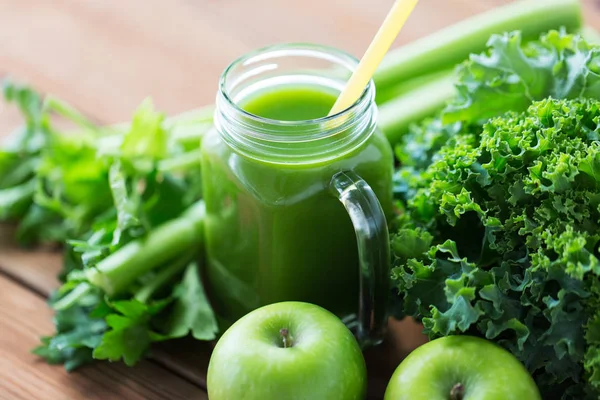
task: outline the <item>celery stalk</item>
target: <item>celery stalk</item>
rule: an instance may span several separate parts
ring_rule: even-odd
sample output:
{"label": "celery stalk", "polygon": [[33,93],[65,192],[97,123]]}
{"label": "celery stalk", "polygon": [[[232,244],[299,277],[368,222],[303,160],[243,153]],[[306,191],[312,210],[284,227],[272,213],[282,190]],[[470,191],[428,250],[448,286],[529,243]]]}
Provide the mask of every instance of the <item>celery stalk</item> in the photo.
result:
{"label": "celery stalk", "polygon": [[454,85],[454,73],[449,72],[440,77],[410,91],[401,96],[387,102],[379,107],[378,125],[392,145],[398,142],[401,137],[408,129],[411,124],[433,115],[444,107],[447,103],[456,93]]}
{"label": "celery stalk", "polygon": [[193,249],[190,251],[184,252],[184,253],[172,261],[164,268],[158,271],[156,275],[148,282],[135,292],[134,298],[143,303],[147,303],[155,293],[185,269],[192,261],[195,255],[197,255],[197,249]]}
{"label": "celery stalk", "polygon": [[376,104],[381,107],[385,103],[403,96],[408,93],[440,78],[444,77],[453,72],[454,68],[450,68],[450,69],[438,71],[428,74],[418,76],[390,87],[380,88],[376,91]]}
{"label": "celery stalk", "polygon": [[132,241],[114,253],[102,260],[93,268],[86,270],[86,277],[90,283],[102,289],[110,296],[120,293],[139,277],[148,272],[153,270],[166,262],[196,246],[200,248],[203,241],[203,235],[205,211],[204,201],[199,201],[179,217],[155,228],[145,238]]}
{"label": "celery stalk", "polygon": [[537,39],[540,34],[549,30],[564,27],[570,32],[580,29],[582,22],[580,1],[576,0],[522,0],[495,8],[465,20],[389,52],[374,76],[376,87],[382,90],[414,77],[450,68],[468,58],[469,54],[481,52],[492,34],[499,34],[507,31],[520,30],[525,40]]}

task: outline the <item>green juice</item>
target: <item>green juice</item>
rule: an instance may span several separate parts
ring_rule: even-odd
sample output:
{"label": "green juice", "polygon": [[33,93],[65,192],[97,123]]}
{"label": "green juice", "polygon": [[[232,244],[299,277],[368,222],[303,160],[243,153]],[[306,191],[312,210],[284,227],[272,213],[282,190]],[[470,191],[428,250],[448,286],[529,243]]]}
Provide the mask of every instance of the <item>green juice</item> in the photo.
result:
{"label": "green juice", "polygon": [[249,98],[241,104],[242,109],[252,114],[265,118],[282,121],[300,121],[311,120],[323,117],[327,115],[333,106],[337,98],[337,92],[323,88],[313,87],[292,87],[283,90],[274,89],[264,92],[257,96]]}
{"label": "green juice", "polygon": [[[393,159],[390,144],[377,129],[359,146],[333,160],[315,161],[292,163],[265,161],[239,153],[224,142],[219,133],[214,130],[203,141],[203,155],[202,159],[204,194],[207,209],[206,232],[207,265],[205,270],[209,294],[217,313],[228,322],[233,322],[250,311],[263,305],[288,300],[306,301],[323,306],[343,318],[355,314],[358,306],[358,256],[355,232],[346,210],[329,188],[332,176],[343,170],[353,170],[371,186],[388,217],[392,215],[392,171]],[[266,118],[287,121],[310,120],[326,116],[335,101],[338,93],[323,87],[307,86],[283,86],[252,94],[238,103],[246,112]],[[299,135],[297,128],[289,128],[289,135]],[[287,134],[286,127],[282,125],[281,130]]]}

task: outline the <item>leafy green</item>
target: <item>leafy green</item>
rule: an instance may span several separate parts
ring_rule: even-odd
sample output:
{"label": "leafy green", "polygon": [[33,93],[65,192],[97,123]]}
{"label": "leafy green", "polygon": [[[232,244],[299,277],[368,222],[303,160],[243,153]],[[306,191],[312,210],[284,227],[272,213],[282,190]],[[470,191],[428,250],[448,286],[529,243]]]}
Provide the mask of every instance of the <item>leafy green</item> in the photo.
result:
{"label": "leafy green", "polygon": [[48,117],[43,111],[43,103],[39,94],[27,87],[6,81],[2,86],[5,99],[9,103],[13,103],[18,106],[25,120],[25,124],[16,130],[8,137],[0,151],[0,220],[19,221],[18,238],[22,244],[29,244],[53,238],[54,231],[46,229],[37,229],[41,221],[49,222],[54,220],[54,216],[51,211],[41,210],[32,203],[37,186],[36,172],[41,160],[41,153],[48,144],[51,136]]}
{"label": "leafy green", "polygon": [[5,220],[10,220],[15,219],[25,214],[27,210],[31,205],[31,201],[37,185],[33,179],[27,182],[17,186],[6,189],[0,190],[0,219]]}
{"label": "leafy green", "polygon": [[563,32],[552,31],[543,36],[537,41],[522,46],[521,32],[514,32],[492,36],[488,43],[489,52],[481,55],[471,55],[470,59],[461,65],[458,70],[458,98],[446,108],[442,120],[446,123],[459,121],[480,122],[508,111],[523,111],[534,101],[549,97],[565,99],[582,97],[597,98],[600,94],[600,48],[590,45],[580,35],[569,35]]}
{"label": "leafy green", "polygon": [[[410,129],[410,125],[436,114],[457,94],[454,88],[454,75],[448,72],[470,55],[484,50],[491,35],[520,30],[519,36],[525,42],[538,39],[541,34],[553,29],[564,29],[570,33],[580,31],[582,23],[582,9],[580,0],[518,0],[494,8],[461,21],[389,52],[373,76],[377,90],[376,101],[380,110],[378,121],[380,128],[393,145],[397,145]],[[493,70],[488,77],[493,80],[497,78]],[[494,107],[495,96],[491,95],[490,99]],[[459,106],[458,115],[462,112]]]}
{"label": "leafy green", "polygon": [[216,319],[206,297],[200,278],[200,272],[197,263],[190,263],[186,269],[182,281],[175,288],[173,293],[174,301],[174,305],[167,317],[164,325],[165,329],[164,333],[170,337],[183,337],[191,333],[194,338],[200,340],[210,340],[215,338],[218,332],[218,328]]}
{"label": "leafy green", "polygon": [[415,77],[431,74],[449,68],[462,61],[472,53],[480,52],[485,48],[485,44],[491,35],[519,29],[526,39],[537,39],[540,34],[549,30],[564,27],[575,32],[582,26],[582,6],[578,0],[520,0],[496,7],[433,33],[389,52],[374,75],[374,80],[378,87],[385,90],[393,89],[395,84],[404,83]]}
{"label": "leafy green", "polygon": [[52,364],[64,364],[66,370],[71,371],[93,360],[92,354],[94,349],[98,346],[107,327],[105,321],[100,318],[95,318],[93,313],[96,305],[101,303],[101,299],[98,293],[87,294],[86,299],[81,299],[80,304],[77,306],[56,314],[54,318],[56,333],[52,336],[43,337],[41,345],[34,349],[33,353],[45,359]]}
{"label": "leafy green", "polygon": [[111,305],[115,312],[105,316],[106,324],[111,328],[102,337],[101,343],[94,348],[93,355],[94,359],[115,361],[122,360],[128,365],[134,365],[145,353],[152,342],[168,339],[150,329],[151,318],[157,314],[167,305],[169,301],[160,301],[153,304],[147,305],[134,299],[123,301],[115,301]]}
{"label": "leafy green", "polygon": [[[63,284],[52,297],[51,305],[55,310],[55,335],[44,337],[34,353],[53,363],[62,363],[69,371],[93,360],[121,360],[131,366],[147,354],[152,343],[191,335],[200,340],[213,340],[218,331],[214,315],[203,290],[197,260],[203,239],[204,205],[201,200],[199,149],[202,136],[210,126],[212,113],[208,111],[183,116],[181,120],[167,119],[154,109],[150,100],[145,100],[135,113],[131,123],[101,128],[91,122],[72,107],[56,98],[43,98],[28,87],[5,83],[5,97],[19,106],[25,118],[26,125],[14,133],[0,153],[0,220],[13,220],[19,223],[19,236],[23,243],[54,241],[64,244],[65,263],[61,276]],[[56,130],[54,120],[57,115],[75,125],[71,132]]]}
{"label": "leafy green", "polygon": [[148,171],[152,169],[154,163],[167,157],[168,136],[163,126],[164,116],[154,110],[150,100],[145,100],[136,112],[133,118],[130,130],[124,138],[120,149],[122,158],[130,163],[133,168],[142,171]]}
{"label": "leafy green", "polygon": [[443,124],[441,120],[437,118],[432,118],[424,121],[418,125],[414,125],[404,137],[402,141],[403,145],[395,147],[395,153],[397,158],[404,167],[413,167],[417,169],[422,169],[431,164],[433,158],[441,148],[449,139],[457,134],[462,127],[461,124]]}
{"label": "leafy green", "polygon": [[594,398],[598,393],[598,326],[597,306],[600,295],[600,262],[597,251],[600,241],[600,177],[595,172],[600,168],[599,143],[600,102],[595,100],[547,100],[533,103],[524,113],[509,112],[484,124],[479,139],[469,133],[456,135],[437,153],[429,167],[421,173],[420,179],[411,181],[412,193],[391,244],[396,260],[394,276],[406,313],[422,319],[426,332],[432,337],[461,333],[477,334],[496,341],[513,352],[532,373],[546,397],[553,393],[564,393],[563,398]]}
{"label": "leafy green", "polygon": [[402,166],[395,174],[395,191],[402,213],[395,222],[392,243],[395,259],[394,276],[403,312],[421,320],[430,337],[467,333],[491,339],[513,352],[532,373],[545,398],[596,399],[600,393],[600,318],[598,313],[600,260],[600,148],[598,78],[599,47],[588,44],[581,37],[551,30],[536,42],[522,44],[520,34],[516,32],[492,36],[489,52],[473,56],[459,67],[458,96],[440,116],[413,127],[396,151]]}
{"label": "leafy green", "polygon": [[51,136],[47,147],[42,153],[42,157],[37,172],[37,190],[35,194],[35,203],[43,208],[52,212],[60,217],[60,224],[66,227],[68,237],[77,237],[89,230],[94,216],[107,210],[111,204],[110,192],[107,180],[108,168],[104,161],[96,157],[96,150],[93,137],[85,136],[70,137],[55,134]]}

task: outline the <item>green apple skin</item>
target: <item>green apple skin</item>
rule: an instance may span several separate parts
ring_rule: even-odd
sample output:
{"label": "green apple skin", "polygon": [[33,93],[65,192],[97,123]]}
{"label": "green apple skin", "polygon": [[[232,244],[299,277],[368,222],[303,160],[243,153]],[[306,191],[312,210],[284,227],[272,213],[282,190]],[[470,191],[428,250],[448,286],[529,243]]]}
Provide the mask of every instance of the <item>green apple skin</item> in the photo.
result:
{"label": "green apple skin", "polygon": [[468,400],[541,400],[541,396],[535,383],[525,367],[508,351],[487,340],[471,336],[450,336],[430,341],[413,351],[396,369],[386,389],[384,400],[450,400],[452,388],[459,383],[464,387],[464,395],[457,399]]}
{"label": "green apple skin", "polygon": [[[213,351],[209,364],[207,376],[208,395],[210,400],[362,400],[366,397],[367,374],[363,355],[352,333],[334,314],[316,305],[300,302],[282,302],[265,306],[249,313],[232,325],[219,340]],[[283,348],[282,329],[287,329],[293,342],[291,347]]]}

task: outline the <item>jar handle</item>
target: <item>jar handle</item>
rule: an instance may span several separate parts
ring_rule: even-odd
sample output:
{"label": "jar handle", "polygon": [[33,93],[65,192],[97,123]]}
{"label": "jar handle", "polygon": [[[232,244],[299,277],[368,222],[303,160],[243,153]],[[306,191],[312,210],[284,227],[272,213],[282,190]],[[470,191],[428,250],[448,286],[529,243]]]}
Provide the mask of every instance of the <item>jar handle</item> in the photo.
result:
{"label": "jar handle", "polygon": [[386,324],[387,314],[387,306],[390,284],[390,261],[389,236],[387,224],[384,212],[373,190],[362,178],[352,171],[343,171],[334,175],[330,183],[330,189],[343,205],[347,211],[353,224],[356,235],[359,261],[359,300],[355,333],[359,343],[363,348],[375,345],[382,341]]}

